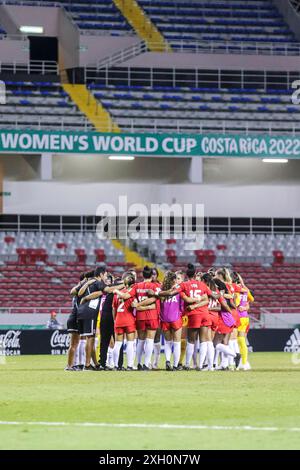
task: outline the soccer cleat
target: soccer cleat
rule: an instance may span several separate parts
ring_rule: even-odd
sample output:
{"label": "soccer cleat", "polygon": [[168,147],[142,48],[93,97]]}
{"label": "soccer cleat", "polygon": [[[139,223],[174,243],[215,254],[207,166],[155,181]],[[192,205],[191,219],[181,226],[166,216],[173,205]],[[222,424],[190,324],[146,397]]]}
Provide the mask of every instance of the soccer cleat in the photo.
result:
{"label": "soccer cleat", "polygon": [[143,365],[143,371],[150,371],[150,368],[145,365]]}
{"label": "soccer cleat", "polygon": [[170,361],[167,361],[166,364],[166,370],[168,371],[172,371],[173,370],[171,365]]}
{"label": "soccer cleat", "polygon": [[183,368],[182,364],[178,364],[178,365],[175,369],[178,371],[182,371],[183,369]]}
{"label": "soccer cleat", "polygon": [[137,370],[140,371],[142,371],[143,370],[143,366],[140,364],[137,365]]}
{"label": "soccer cleat", "polygon": [[240,370],[242,370],[246,371],[251,370],[251,367],[249,363],[247,361],[247,363],[243,365],[242,363],[240,366]]}
{"label": "soccer cleat", "polygon": [[241,354],[239,353],[237,353],[234,359],[235,364],[236,368],[238,368],[240,363],[241,358]]}
{"label": "soccer cleat", "polygon": [[127,367],[126,371],[129,371],[130,372],[134,370],[133,367]]}
{"label": "soccer cleat", "polygon": [[120,371],[126,371],[126,368],[122,366],[123,367],[118,367],[117,370]]}
{"label": "soccer cleat", "polygon": [[183,370],[186,371],[190,371],[191,370],[189,366],[183,366]]}
{"label": "soccer cleat", "polygon": [[74,367],[70,367],[69,366],[65,367],[64,371],[75,371]]}
{"label": "soccer cleat", "polygon": [[84,371],[96,371],[95,367],[91,365],[87,366],[84,366],[83,372]]}

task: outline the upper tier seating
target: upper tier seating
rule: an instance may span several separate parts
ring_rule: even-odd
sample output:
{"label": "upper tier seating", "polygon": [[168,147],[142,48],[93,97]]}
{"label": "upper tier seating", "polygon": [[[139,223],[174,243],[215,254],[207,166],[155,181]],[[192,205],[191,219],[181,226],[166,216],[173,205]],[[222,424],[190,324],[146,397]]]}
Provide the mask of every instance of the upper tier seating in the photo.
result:
{"label": "upper tier seating", "polygon": [[91,124],[87,122],[86,118],[78,109],[63,89],[59,83],[45,82],[16,82],[6,81],[6,105],[0,105],[0,126],[4,127],[8,129],[15,128],[40,128],[53,130],[62,128],[66,130],[76,130],[84,127],[91,128]]}
{"label": "upper tier seating", "polygon": [[195,40],[241,42],[251,43],[256,42],[292,43],[295,39],[282,17],[271,0],[209,0],[187,1],[152,0],[139,0],[139,2],[151,19],[172,45],[172,40]]}
{"label": "upper tier seating", "polygon": [[[24,4],[31,5],[35,5],[39,6],[44,4],[46,6],[61,4],[72,17],[74,21],[80,29],[90,32],[98,34],[100,33],[114,36],[118,36],[126,34],[131,34],[133,31],[131,27],[115,5],[112,0],[60,0],[59,2],[55,2],[55,0],[25,0]],[[7,0],[6,4],[19,4],[18,0]]]}
{"label": "upper tier seating", "polygon": [[[251,43],[271,42],[278,46],[278,52],[282,51],[281,45],[294,42],[295,38],[271,0],[206,0],[190,1],[150,0],[139,0],[138,2],[161,32],[171,43],[180,40],[195,40],[231,42],[247,42],[251,51]],[[99,34],[108,34],[116,36],[133,33],[132,27],[122,15],[112,0],[60,0],[60,2],[70,14],[80,29]],[[55,5],[55,1],[43,0],[29,0],[25,4],[33,5],[38,4]],[[6,0],[7,4],[18,4],[17,0]]]}
{"label": "upper tier seating", "polygon": [[153,88],[148,87],[119,85],[106,87],[99,84],[90,84],[89,88],[107,109],[123,131],[135,130],[139,131],[172,132],[223,132],[224,128],[228,131],[239,132],[252,131],[258,133],[262,132],[266,133],[271,128],[277,132],[284,133],[299,129],[300,113],[300,107],[291,104],[291,90],[271,90],[265,91],[254,88],[247,89],[207,87],[203,88],[154,86]]}

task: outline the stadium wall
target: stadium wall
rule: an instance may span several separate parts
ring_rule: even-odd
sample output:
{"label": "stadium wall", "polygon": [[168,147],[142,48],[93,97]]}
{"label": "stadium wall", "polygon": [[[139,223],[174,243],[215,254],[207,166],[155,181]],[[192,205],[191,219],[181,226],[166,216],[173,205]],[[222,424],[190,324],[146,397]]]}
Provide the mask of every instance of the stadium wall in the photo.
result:
{"label": "stadium wall", "polygon": [[0,11],[2,25],[8,34],[19,34],[19,27],[22,25],[31,25],[34,18],[34,24],[40,26],[44,26],[44,36],[57,36],[57,31],[58,15],[61,8],[53,7],[45,7],[27,6],[17,5],[19,6],[2,4]]}
{"label": "stadium wall", "polygon": [[282,15],[287,23],[288,23],[290,28],[293,32],[298,40],[300,41],[300,17],[296,12],[288,0],[274,0],[273,1],[275,5]]}
{"label": "stadium wall", "polygon": [[0,41],[0,62],[5,63],[9,63],[13,62],[27,64],[29,61],[29,40],[19,40],[5,39]]}
{"label": "stadium wall", "polygon": [[99,204],[104,203],[113,204],[118,214],[118,195],[127,195],[128,205],[136,203],[142,203],[146,205],[165,203],[171,204],[176,203],[205,204],[205,215],[213,217],[267,217],[300,217],[300,186],[275,185],[269,187],[262,185],[233,186],[224,184],[208,184],[200,185],[186,184],[182,185],[133,183],[129,184],[97,183],[75,183],[57,182],[53,183],[33,182],[4,182],[4,191],[7,195],[4,199],[4,214],[45,214],[70,215],[95,214]]}
{"label": "stadium wall", "polygon": [[206,69],[251,70],[258,71],[262,70],[277,71],[298,71],[300,67],[300,57],[294,56],[277,56],[275,61],[273,55],[257,55],[235,54],[207,54],[185,53],[154,53],[148,52],[137,56],[129,60],[123,62],[118,66],[134,67],[177,68],[195,69],[195,67]]}
{"label": "stadium wall", "polygon": [[80,35],[80,66],[83,67],[87,65],[95,65],[98,61],[115,53],[123,50],[140,42],[140,39],[136,36],[126,36],[118,37],[106,36]]}

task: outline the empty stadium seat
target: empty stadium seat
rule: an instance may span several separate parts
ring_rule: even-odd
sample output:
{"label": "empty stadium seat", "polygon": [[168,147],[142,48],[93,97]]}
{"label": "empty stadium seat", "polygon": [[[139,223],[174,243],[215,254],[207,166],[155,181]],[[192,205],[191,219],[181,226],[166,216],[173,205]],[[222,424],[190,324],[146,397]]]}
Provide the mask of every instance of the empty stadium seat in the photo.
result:
{"label": "empty stadium seat", "polygon": [[[300,107],[294,107],[292,113],[290,109],[291,95],[290,91],[280,88],[276,90],[277,95],[274,99],[274,89],[263,89],[216,88],[158,87],[145,87],[127,86],[128,93],[120,95],[116,86],[101,87],[101,103],[109,112],[115,121],[123,131],[131,132],[133,129],[142,132],[152,131],[159,132],[185,132],[189,133],[210,132],[230,132],[237,133],[244,132],[269,133],[270,126],[275,133],[290,133],[293,127],[296,133],[300,123]],[[97,99],[97,85],[92,83],[88,86]],[[165,94],[166,88],[173,92]],[[219,94],[216,100],[216,90]],[[268,103],[267,107],[261,103]]]}

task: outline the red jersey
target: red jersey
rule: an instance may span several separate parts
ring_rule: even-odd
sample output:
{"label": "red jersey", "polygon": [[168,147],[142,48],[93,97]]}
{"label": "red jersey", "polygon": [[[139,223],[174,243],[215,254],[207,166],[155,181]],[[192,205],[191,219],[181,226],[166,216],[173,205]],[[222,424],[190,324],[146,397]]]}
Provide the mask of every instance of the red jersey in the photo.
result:
{"label": "red jersey", "polygon": [[[150,289],[156,292],[158,288],[158,283],[154,283],[150,281],[145,281],[134,284],[132,288],[132,295],[140,302],[148,298],[149,298],[147,291]],[[157,308],[152,310],[136,311],[136,316],[137,320],[154,320],[159,318],[159,313],[157,307],[158,303],[155,302]]]}
{"label": "red jersey", "polygon": [[[156,295],[157,294],[161,291],[161,283],[157,282],[152,283],[157,287],[154,289],[153,289]],[[158,314],[159,316],[160,314],[160,308],[161,306],[160,299],[157,299],[156,302],[156,306]]]}
{"label": "red jersey", "polygon": [[115,321],[115,327],[123,327],[128,326],[135,322],[135,318],[133,314],[133,309],[131,305],[135,297],[131,295],[132,289],[127,289],[125,288],[120,291],[123,293],[128,293],[132,296],[126,300],[120,299],[115,293],[113,300],[113,308],[116,312]]}
{"label": "red jersey", "polygon": [[[222,296],[218,299],[215,299],[211,297],[209,299],[208,309],[210,314],[217,316],[221,312],[219,311],[211,310],[217,307],[222,303],[220,302],[225,302],[225,300]],[[218,289],[216,292],[218,294],[220,293]]]}
{"label": "red jersey", "polygon": [[[208,286],[204,282],[195,280],[190,280],[180,284],[179,291],[181,295],[184,294],[189,297],[197,299],[200,299],[203,295],[207,294],[209,297],[212,293]],[[206,305],[188,312],[185,307],[185,311],[188,315],[203,314],[208,314],[208,306]]]}

